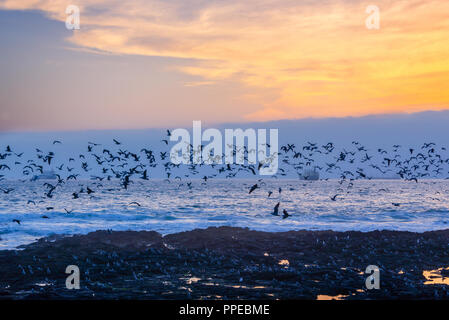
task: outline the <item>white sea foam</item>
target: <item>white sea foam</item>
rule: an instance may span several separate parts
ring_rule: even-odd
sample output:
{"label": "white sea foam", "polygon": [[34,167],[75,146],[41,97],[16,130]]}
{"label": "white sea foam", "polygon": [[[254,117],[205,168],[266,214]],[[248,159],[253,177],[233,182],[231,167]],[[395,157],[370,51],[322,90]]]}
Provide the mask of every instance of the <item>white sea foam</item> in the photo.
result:
{"label": "white sea foam", "polygon": [[[311,230],[332,230],[339,231],[354,230],[367,231],[380,229],[416,231],[420,232],[447,228],[449,221],[449,180],[423,180],[419,183],[396,180],[353,181],[354,187],[347,189],[347,181],[341,185],[335,180],[306,182],[308,181],[266,179],[261,188],[249,195],[247,189],[256,181],[234,179],[230,180],[210,180],[205,184],[195,179],[190,190],[186,183],[173,180],[169,183],[161,180],[137,181],[126,190],[120,188],[118,181],[102,182],[101,188],[92,181],[69,182],[56,190],[52,199],[45,198],[43,181],[29,182],[10,181],[2,183],[2,187],[15,189],[9,194],[0,193],[0,248],[7,249],[31,242],[38,238],[54,234],[82,234],[101,229],[126,230],[154,230],[164,234],[214,226],[233,226],[273,232],[304,229]],[[270,214],[277,201],[281,201],[281,210],[286,209],[292,216],[285,220]],[[72,194],[87,186],[95,190],[92,198],[85,193],[80,195],[80,199],[73,199]],[[337,202],[329,198],[338,193]],[[267,195],[270,190],[274,193],[269,199]],[[19,219],[21,224],[14,223],[12,219]],[[36,204],[27,204],[28,200],[34,200]],[[68,215],[64,209],[74,210]],[[283,190],[279,196],[278,187]],[[136,205],[131,202],[138,202],[141,206]],[[392,206],[397,202],[401,206]],[[50,217],[44,220],[43,215]]]}

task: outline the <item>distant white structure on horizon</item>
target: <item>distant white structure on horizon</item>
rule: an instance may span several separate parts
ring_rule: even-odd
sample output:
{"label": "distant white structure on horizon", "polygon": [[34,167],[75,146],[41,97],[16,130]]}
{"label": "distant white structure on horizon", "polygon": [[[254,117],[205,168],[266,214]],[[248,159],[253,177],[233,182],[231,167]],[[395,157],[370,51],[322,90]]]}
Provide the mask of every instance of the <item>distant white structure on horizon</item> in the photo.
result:
{"label": "distant white structure on horizon", "polygon": [[319,180],[320,174],[319,176],[319,172],[315,169],[317,168],[306,168],[308,169],[304,169],[302,174],[300,177],[300,179],[304,180],[308,180],[313,181]]}
{"label": "distant white structure on horizon", "polygon": [[57,178],[57,176],[53,170],[49,171],[42,171],[44,172],[40,175],[35,175],[32,179],[32,181],[41,180],[56,180]]}

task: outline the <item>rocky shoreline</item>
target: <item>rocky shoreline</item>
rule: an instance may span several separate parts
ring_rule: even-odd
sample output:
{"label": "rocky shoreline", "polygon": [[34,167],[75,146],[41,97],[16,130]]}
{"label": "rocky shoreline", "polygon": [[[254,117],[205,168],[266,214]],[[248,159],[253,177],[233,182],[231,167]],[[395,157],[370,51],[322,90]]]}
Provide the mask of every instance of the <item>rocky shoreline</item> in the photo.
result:
{"label": "rocky shoreline", "polygon": [[[418,233],[391,231],[355,232],[311,231],[295,231],[275,233],[262,232],[230,227],[220,227],[196,230],[163,236],[153,231],[136,232],[132,231],[97,231],[87,235],[57,236],[42,239],[19,250],[0,251],[0,299],[318,299],[449,299],[449,278],[444,277],[449,274],[449,230]],[[367,290],[365,286],[365,270],[368,265],[377,265],[380,269],[380,289]],[[68,290],[64,284],[68,275],[64,272],[69,264],[80,268],[80,290]]]}

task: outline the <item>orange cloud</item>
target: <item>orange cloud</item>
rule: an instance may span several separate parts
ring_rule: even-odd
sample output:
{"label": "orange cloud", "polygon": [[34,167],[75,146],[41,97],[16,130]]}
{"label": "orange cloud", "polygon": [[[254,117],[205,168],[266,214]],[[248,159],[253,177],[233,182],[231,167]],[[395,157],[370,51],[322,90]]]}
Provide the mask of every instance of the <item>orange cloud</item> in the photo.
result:
{"label": "orange cloud", "polygon": [[[447,88],[449,77],[449,22],[447,15],[449,4],[448,0],[377,0],[381,19],[380,30],[368,30],[365,25],[367,3],[363,1],[346,1],[332,0],[321,3],[317,1],[268,0],[228,1],[149,1],[145,0],[119,1],[86,0],[81,2],[81,30],[74,32],[68,40],[82,48],[124,55],[128,54],[193,59],[190,65],[181,67],[176,70],[203,78],[187,86],[197,86],[232,79],[247,87],[251,101],[260,104],[260,111],[242,111],[246,120],[265,120],[285,118],[361,115],[379,113],[420,111],[429,109],[438,110],[449,108],[449,94]],[[65,20],[66,1],[6,0],[0,6],[4,9],[39,9],[54,19]]]}

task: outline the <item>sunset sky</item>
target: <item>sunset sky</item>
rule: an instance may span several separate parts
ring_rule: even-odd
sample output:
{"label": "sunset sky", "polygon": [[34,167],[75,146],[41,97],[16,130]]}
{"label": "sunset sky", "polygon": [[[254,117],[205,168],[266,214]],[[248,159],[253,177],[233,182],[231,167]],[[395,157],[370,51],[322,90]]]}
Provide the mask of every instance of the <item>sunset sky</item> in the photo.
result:
{"label": "sunset sky", "polygon": [[[0,131],[47,130],[121,129],[190,125],[194,119],[209,123],[261,121],[315,117],[339,117],[449,109],[449,0],[374,0],[369,2],[358,0],[160,0],[87,0],[83,1],[43,0],[0,0]],[[81,11],[81,29],[73,31],[65,29],[66,7],[71,4],[79,6]],[[365,25],[367,5],[377,5],[380,10],[380,30],[368,30]]]}

